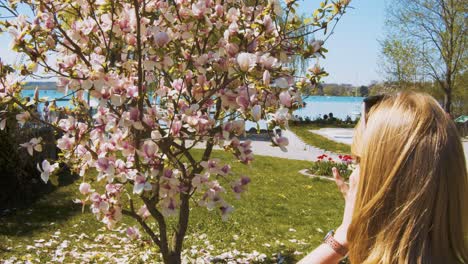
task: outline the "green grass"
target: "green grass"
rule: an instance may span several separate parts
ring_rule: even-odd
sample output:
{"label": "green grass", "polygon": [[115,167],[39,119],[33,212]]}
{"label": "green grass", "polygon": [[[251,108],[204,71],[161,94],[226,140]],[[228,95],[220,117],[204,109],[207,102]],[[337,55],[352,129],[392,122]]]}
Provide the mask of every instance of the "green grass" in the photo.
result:
{"label": "green grass", "polygon": [[308,130],[316,130],[324,127],[322,126],[318,126],[314,124],[300,124],[296,125],[290,125],[290,130],[293,132],[306,143],[313,146],[326,150],[337,153],[346,154],[350,154],[351,150],[350,146],[346,144],[336,142],[320,135],[311,132]]}
{"label": "green grass", "polygon": [[[285,257],[286,263],[294,263],[319,244],[327,230],[337,227],[340,223],[344,202],[333,183],[308,178],[298,173],[299,170],[309,167],[309,162],[290,160],[258,156],[251,167],[233,162],[233,172],[251,176],[252,181],[247,192],[238,200],[232,197],[228,197],[235,210],[228,221],[223,222],[218,212],[210,212],[206,208],[196,207],[191,211],[189,234],[184,248],[209,251],[214,254],[235,250],[242,252],[258,251],[267,255],[266,263],[276,263],[275,256],[279,253]],[[0,218],[0,260],[14,256],[20,259],[36,262],[50,262],[59,244],[68,239],[71,244],[63,251],[92,252],[97,251],[101,252],[86,261],[78,260],[70,254],[65,256],[65,262],[89,262],[100,263],[107,262],[106,253],[113,252],[115,256],[139,256],[145,251],[153,251],[153,257],[148,260],[154,260],[154,247],[150,242],[129,242],[117,237],[125,237],[125,235],[115,231],[110,232],[103,229],[103,224],[97,221],[87,208],[81,213],[81,206],[75,204],[71,201],[77,196],[78,181],[70,185],[61,188],[36,202],[28,209],[20,210],[9,216]],[[217,150],[213,156],[225,161],[232,161],[231,155]],[[48,241],[57,241],[54,245],[31,248],[26,246],[44,243]],[[136,225],[133,220],[124,217],[123,225]],[[98,240],[100,234],[112,234],[104,239]],[[132,263],[145,262],[134,259]],[[55,232],[61,233],[54,237]],[[89,237],[83,237],[82,232]]]}

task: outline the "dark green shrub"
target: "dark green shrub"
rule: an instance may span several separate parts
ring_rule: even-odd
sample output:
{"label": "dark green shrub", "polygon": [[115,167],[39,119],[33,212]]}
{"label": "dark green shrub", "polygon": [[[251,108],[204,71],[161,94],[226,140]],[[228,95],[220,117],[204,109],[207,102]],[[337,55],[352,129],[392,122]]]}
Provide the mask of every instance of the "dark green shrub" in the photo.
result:
{"label": "dark green shrub", "polygon": [[[57,156],[57,149],[54,144],[55,138],[52,130],[41,126],[37,123],[31,122],[27,123],[22,127],[17,126],[14,122],[7,122],[5,129],[0,131],[0,209],[15,207],[29,204],[43,194],[52,191],[54,187],[50,184],[45,184],[41,179],[36,165],[46,159],[55,159]],[[35,152],[34,156],[30,156],[25,149],[18,145],[28,141],[33,137],[42,137],[44,142],[42,152]]]}

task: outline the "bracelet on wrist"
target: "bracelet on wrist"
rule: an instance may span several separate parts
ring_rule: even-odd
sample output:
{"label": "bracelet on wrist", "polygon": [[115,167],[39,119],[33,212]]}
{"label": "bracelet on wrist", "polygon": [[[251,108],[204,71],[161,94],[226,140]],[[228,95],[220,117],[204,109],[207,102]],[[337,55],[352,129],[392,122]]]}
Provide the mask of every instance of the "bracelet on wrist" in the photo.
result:
{"label": "bracelet on wrist", "polygon": [[325,237],[323,241],[323,243],[328,245],[337,253],[344,257],[345,256],[347,255],[348,251],[348,250],[345,246],[340,243],[334,238],[334,234],[335,234],[334,230],[330,230]]}

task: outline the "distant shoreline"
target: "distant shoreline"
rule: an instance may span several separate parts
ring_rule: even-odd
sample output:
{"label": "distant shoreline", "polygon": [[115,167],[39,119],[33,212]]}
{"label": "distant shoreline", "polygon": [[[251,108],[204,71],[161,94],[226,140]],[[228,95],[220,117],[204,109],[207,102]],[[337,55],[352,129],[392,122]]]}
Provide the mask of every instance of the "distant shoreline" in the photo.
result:
{"label": "distant shoreline", "polygon": [[36,87],[40,90],[57,90],[57,87],[56,82],[27,82],[23,87],[24,90],[35,90],[36,88]]}
{"label": "distant shoreline", "polygon": [[[48,81],[50,82],[27,82],[23,87],[24,90],[36,90],[36,86],[39,90],[57,90],[57,84],[56,82],[52,82]],[[348,92],[345,94],[336,94],[332,92],[332,94],[324,94],[323,91],[321,93],[308,95],[309,96],[328,97],[326,96],[341,97],[362,97],[359,95],[354,93],[350,93]],[[323,84],[324,87],[330,86],[341,87],[340,89],[343,89],[343,91],[347,90],[354,89],[351,85],[343,84]]]}

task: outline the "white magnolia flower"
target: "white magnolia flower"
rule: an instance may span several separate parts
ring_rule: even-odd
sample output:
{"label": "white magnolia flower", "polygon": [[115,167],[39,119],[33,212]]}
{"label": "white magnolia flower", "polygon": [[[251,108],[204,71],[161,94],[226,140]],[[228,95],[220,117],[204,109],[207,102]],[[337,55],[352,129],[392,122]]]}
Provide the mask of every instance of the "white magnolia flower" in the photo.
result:
{"label": "white magnolia flower", "polygon": [[42,163],[42,171],[41,169],[39,165],[40,164],[37,164],[37,168],[41,173],[41,179],[46,183],[47,183],[50,175],[53,171],[59,167],[59,164],[57,163],[51,164],[46,160],[45,159]]}
{"label": "white magnolia flower", "polygon": [[20,146],[26,148],[29,154],[30,155],[32,156],[33,155],[33,151],[40,152],[42,152],[42,138],[40,137],[38,138],[33,138],[28,142],[20,144]]}

